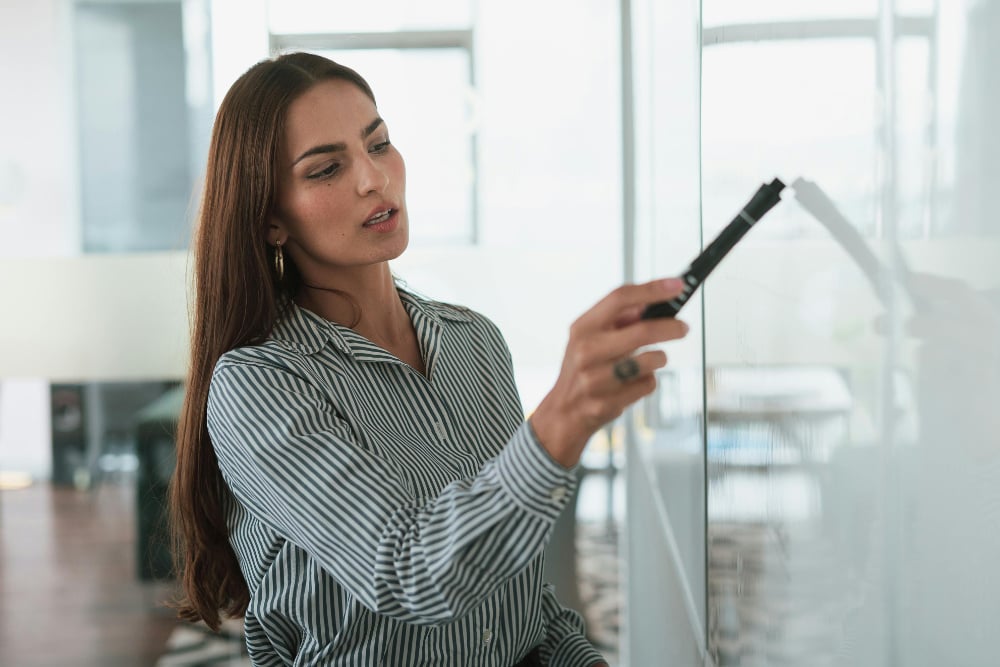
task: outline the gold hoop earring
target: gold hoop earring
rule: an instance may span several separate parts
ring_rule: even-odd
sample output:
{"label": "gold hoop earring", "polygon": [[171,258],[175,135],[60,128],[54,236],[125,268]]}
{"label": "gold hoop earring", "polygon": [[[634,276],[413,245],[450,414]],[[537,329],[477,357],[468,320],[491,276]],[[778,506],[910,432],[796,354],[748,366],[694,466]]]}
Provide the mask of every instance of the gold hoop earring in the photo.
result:
{"label": "gold hoop earring", "polygon": [[284,266],[283,251],[281,246],[281,242],[277,242],[275,246],[274,263],[274,267],[278,282],[282,282],[284,275]]}

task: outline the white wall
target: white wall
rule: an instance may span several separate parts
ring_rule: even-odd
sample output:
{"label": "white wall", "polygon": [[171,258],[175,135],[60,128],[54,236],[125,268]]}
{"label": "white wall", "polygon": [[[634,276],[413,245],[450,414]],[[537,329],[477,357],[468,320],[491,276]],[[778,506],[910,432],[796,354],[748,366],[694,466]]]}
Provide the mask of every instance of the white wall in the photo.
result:
{"label": "white wall", "polygon": [[51,466],[50,434],[49,383],[44,379],[5,379],[0,385],[0,470],[16,471],[26,473],[35,478],[45,478],[50,474]]}
{"label": "white wall", "polygon": [[[40,377],[57,382],[182,379],[186,366],[188,323],[186,288],[189,256],[184,252],[102,256],[89,255],[54,259],[5,259],[0,266],[0,283],[9,286],[0,297],[0,311],[15,314],[0,331],[0,378]],[[46,292],[40,293],[32,286],[49,286]]]}
{"label": "white wall", "polygon": [[[0,90],[4,90],[4,102],[0,106],[0,240],[0,258],[32,256],[63,256],[75,253],[79,243],[77,172],[74,127],[72,80],[69,37],[69,3],[59,0],[7,0],[0,4],[0,54],[5,64],[0,70]],[[9,290],[13,284],[5,283],[2,289]]]}
{"label": "white wall", "polygon": [[[80,239],[73,109],[68,35],[69,13],[68,3],[55,0],[10,0],[0,4],[0,56],[6,64],[0,71],[0,89],[5,91],[0,110],[0,240],[0,331],[22,333],[23,317],[34,317],[48,303],[61,303],[53,297],[73,276],[22,275],[14,269],[12,258],[35,258],[46,261],[75,254]],[[0,354],[0,469],[18,469],[44,476],[49,468],[48,384],[34,371],[18,377],[5,368],[7,360],[41,357],[31,346],[4,347]]]}

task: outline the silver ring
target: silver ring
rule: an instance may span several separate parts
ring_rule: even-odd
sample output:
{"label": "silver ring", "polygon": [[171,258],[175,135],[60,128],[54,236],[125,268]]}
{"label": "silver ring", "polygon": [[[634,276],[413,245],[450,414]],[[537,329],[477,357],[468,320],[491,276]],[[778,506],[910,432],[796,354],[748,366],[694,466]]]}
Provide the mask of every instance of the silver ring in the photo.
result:
{"label": "silver ring", "polygon": [[636,377],[639,373],[640,368],[638,363],[633,357],[628,357],[615,363],[613,367],[614,376],[620,381],[624,383]]}

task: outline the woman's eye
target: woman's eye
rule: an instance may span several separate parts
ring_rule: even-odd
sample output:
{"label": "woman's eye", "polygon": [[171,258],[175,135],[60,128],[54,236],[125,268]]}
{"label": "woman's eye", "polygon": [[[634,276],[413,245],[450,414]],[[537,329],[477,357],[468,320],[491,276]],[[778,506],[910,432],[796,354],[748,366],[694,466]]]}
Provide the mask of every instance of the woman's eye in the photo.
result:
{"label": "woman's eye", "polygon": [[370,153],[382,153],[386,152],[391,143],[388,139],[373,145],[370,149]]}
{"label": "woman's eye", "polygon": [[313,179],[317,179],[327,177],[333,175],[339,167],[339,165],[335,163],[319,171],[309,174],[306,178]]}

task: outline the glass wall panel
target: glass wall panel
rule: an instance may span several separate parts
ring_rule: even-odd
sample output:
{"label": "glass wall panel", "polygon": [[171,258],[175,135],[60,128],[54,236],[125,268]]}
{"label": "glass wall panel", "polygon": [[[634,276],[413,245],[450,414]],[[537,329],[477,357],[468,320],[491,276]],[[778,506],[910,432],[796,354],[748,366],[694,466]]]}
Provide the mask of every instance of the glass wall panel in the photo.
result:
{"label": "glass wall panel", "polygon": [[[671,363],[659,378],[659,390],[636,411],[628,423],[627,476],[628,529],[626,575],[627,610],[623,665],[701,664],[705,649],[704,447],[701,296],[695,296],[680,315],[692,328],[686,339],[665,345]],[[699,156],[699,19],[696,3],[666,3],[650,0],[631,4],[634,83],[635,217],[634,240],[634,278],[638,281],[678,274],[701,248]]]}
{"label": "glass wall panel", "polygon": [[[679,343],[655,399],[638,412],[629,463],[629,656],[634,666],[671,656],[681,664],[698,664],[699,640],[687,637],[693,656],[670,653],[692,627],[687,600],[698,610],[698,580],[687,554],[704,552],[704,665],[985,665],[997,662],[990,634],[1000,616],[1000,445],[997,440],[1000,380],[1000,228],[989,211],[991,193],[1000,190],[998,114],[1000,57],[989,42],[1000,30],[1000,0],[736,3],[725,0],[701,0],[704,29],[694,50],[683,39],[683,3],[671,3],[672,21],[658,21],[654,2],[636,3],[633,37],[636,117],[636,278],[683,269],[683,255],[713,238],[761,184],[779,176],[788,186],[779,205],[730,253],[683,315],[705,346],[703,358]],[[704,529],[685,535],[685,527],[700,517],[698,501],[676,501],[697,486],[698,464],[686,474],[662,461],[688,450],[703,459]],[[685,198],[693,164],[700,177],[700,198]],[[680,95],[692,72],[700,85],[695,103]],[[677,585],[677,570],[686,571],[688,587]],[[684,142],[697,131],[700,152]]]}
{"label": "glass wall panel", "polygon": [[[704,234],[707,239],[733,215],[760,183],[778,175],[789,185],[782,202],[725,261],[704,289],[707,452],[708,647],[717,665],[986,665],[996,660],[988,637],[1000,613],[1000,581],[994,569],[999,554],[1000,452],[996,436],[998,364],[1000,245],[986,206],[1000,179],[990,147],[995,138],[997,57],[984,45],[1000,25],[1000,2],[949,3],[948,8],[908,2],[912,16],[900,18],[888,1],[866,15],[876,19],[867,35],[854,24],[834,21],[796,37],[774,26],[801,17],[797,8],[758,16],[759,31],[704,44],[702,116]],[[722,0],[704,0],[705,17],[727,13]],[[844,5],[828,2],[811,4],[838,13]]]}
{"label": "glass wall panel", "polygon": [[[851,599],[840,595],[863,576],[849,557],[871,537],[871,516],[852,516],[841,487],[828,481],[844,455],[869,461],[881,451],[886,345],[872,324],[885,307],[874,298],[860,268],[819,219],[788,200],[755,227],[705,287],[707,460],[709,648],[717,665],[827,665],[836,655]],[[880,232],[879,132],[879,49],[875,37],[836,36],[769,41],[765,23],[759,35],[723,44],[705,44],[703,78],[703,191],[706,237],[734,216],[759,184],[776,176],[790,184],[803,177],[833,200],[853,231],[869,238]],[[868,507],[878,505],[875,490],[869,483]],[[778,12],[774,21],[797,18]],[[877,465],[863,470],[877,476]],[[705,0],[706,15],[715,2]]]}
{"label": "glass wall panel", "polygon": [[[1000,1],[937,2],[928,69],[930,84],[914,88],[928,101],[918,106],[895,105],[897,128],[929,127],[929,132],[900,131],[895,134],[899,164],[918,154],[926,175],[918,209],[911,213],[899,202],[899,228],[924,230],[903,236],[894,271],[901,284],[900,313],[890,334],[896,341],[899,375],[908,379],[907,410],[895,417],[899,425],[885,475],[890,493],[885,514],[885,582],[893,635],[890,653],[900,665],[984,665],[996,662],[996,621],[1000,616],[1000,529],[1000,447],[998,410],[1000,391],[1000,226],[989,208],[1000,187],[1000,170],[997,166],[1000,55],[994,41],[1000,29]],[[900,42],[895,53],[899,73],[922,64],[910,45]],[[860,613],[868,612],[873,605],[867,600]],[[924,227],[907,219],[918,216]]]}

